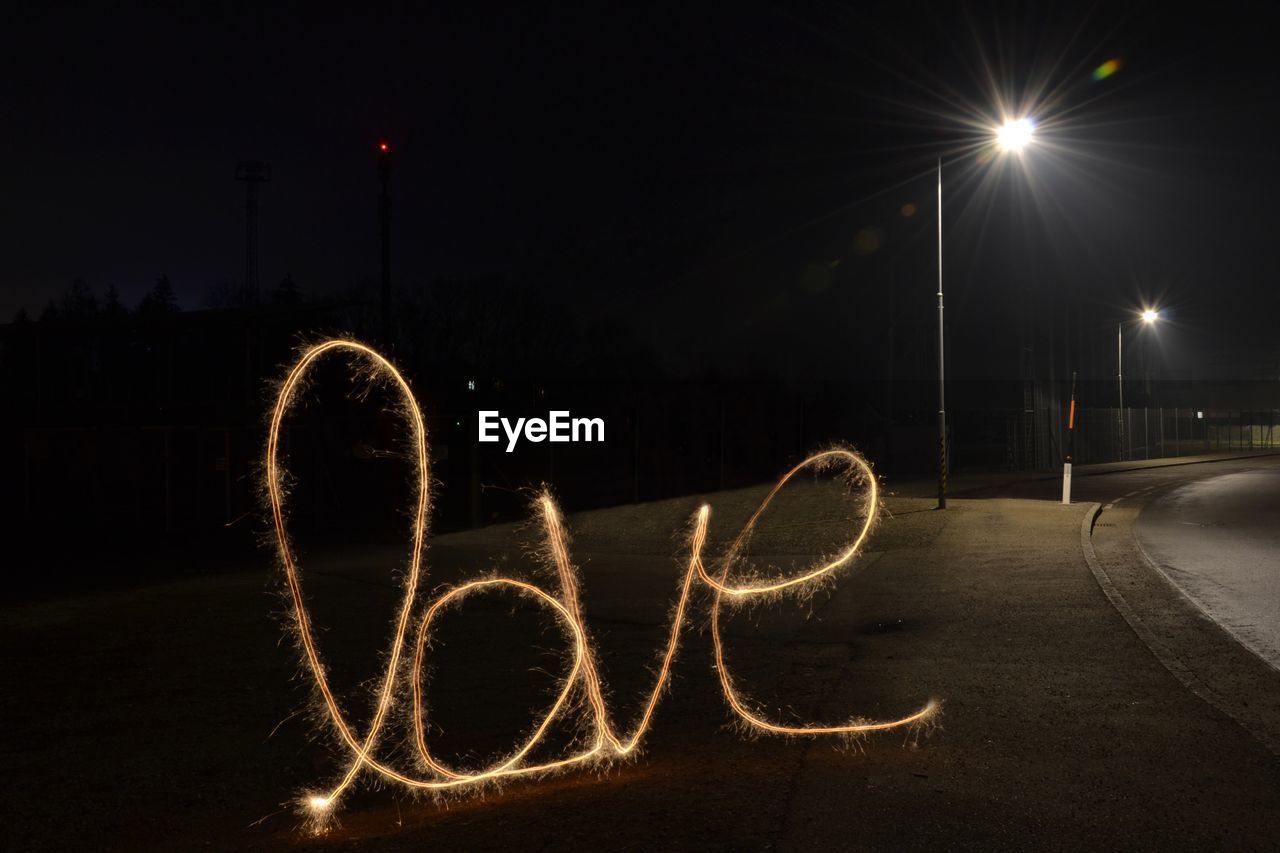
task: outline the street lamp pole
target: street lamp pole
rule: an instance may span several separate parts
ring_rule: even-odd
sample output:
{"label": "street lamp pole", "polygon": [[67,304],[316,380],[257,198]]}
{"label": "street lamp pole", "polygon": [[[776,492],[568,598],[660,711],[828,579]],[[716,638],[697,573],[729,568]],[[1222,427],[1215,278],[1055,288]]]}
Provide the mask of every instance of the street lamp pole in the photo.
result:
{"label": "street lamp pole", "polygon": [[[1122,461],[1125,457],[1125,446],[1126,442],[1123,393],[1123,370],[1122,366],[1123,352],[1123,327],[1125,320],[1117,322],[1117,368],[1119,409],[1117,415],[1117,420],[1120,431],[1120,456]],[[1147,308],[1136,318],[1130,322],[1142,321],[1145,325],[1150,326],[1157,322],[1161,316],[1159,310],[1152,308]]]}
{"label": "street lamp pole", "polygon": [[[938,509],[946,509],[948,460],[946,426],[945,387],[945,331],[943,243],[942,176],[943,159],[940,155],[937,160],[937,232],[938,384]],[[993,129],[996,143],[1002,151],[1019,153],[1031,140],[1035,125],[1028,117],[1014,120],[1006,120],[1002,126]]]}
{"label": "street lamp pole", "polygon": [[1117,411],[1117,418],[1119,437],[1119,452],[1120,460],[1123,461],[1125,457],[1124,403],[1123,398],[1123,372],[1122,368],[1123,346],[1122,333],[1123,321],[1117,323],[1117,368],[1119,399],[1119,407]]}
{"label": "street lamp pole", "polygon": [[945,338],[943,276],[942,176],[942,157],[937,160],[937,251],[938,255],[937,284],[938,314],[938,452],[938,509],[946,509],[947,462],[945,395]]}
{"label": "street lamp pole", "polygon": [[383,141],[378,143],[378,163],[381,192],[379,200],[379,220],[381,236],[381,266],[380,315],[381,344],[387,352],[393,350],[392,296],[390,262],[390,203],[389,186],[391,158],[389,142]]}

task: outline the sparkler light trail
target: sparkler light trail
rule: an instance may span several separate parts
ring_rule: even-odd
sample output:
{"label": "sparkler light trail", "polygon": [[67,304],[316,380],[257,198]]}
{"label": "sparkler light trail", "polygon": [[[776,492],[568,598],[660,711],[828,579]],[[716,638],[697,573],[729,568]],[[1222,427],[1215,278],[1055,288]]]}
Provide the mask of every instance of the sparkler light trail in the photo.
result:
{"label": "sparkler light trail", "polygon": [[[334,339],[309,347],[282,382],[272,415],[267,442],[266,485],[279,553],[291,599],[296,633],[304,662],[336,735],[351,756],[343,775],[323,793],[308,792],[298,802],[318,831],[333,817],[340,797],[365,770],[411,789],[441,793],[491,785],[510,778],[536,775],[632,754],[649,727],[675,660],[695,581],[710,589],[710,628],[721,687],[728,704],[744,725],[763,734],[856,736],[875,731],[926,726],[937,714],[939,705],[932,700],[911,715],[876,723],[855,719],[832,725],[786,725],[768,720],[736,691],[726,660],[720,624],[723,605],[768,598],[805,588],[851,562],[859,554],[879,513],[878,483],[867,461],[849,449],[833,449],[818,453],[797,464],[772,489],[710,572],[703,559],[711,508],[705,504],[694,515],[689,557],[665,649],[654,684],[637,723],[625,734],[615,727],[604,700],[604,690],[585,627],[575,569],[570,558],[562,515],[550,495],[544,492],[534,503],[543,527],[545,555],[560,584],[556,594],[517,578],[493,577],[461,583],[438,594],[418,620],[407,674],[403,665],[415,611],[415,596],[425,572],[422,559],[429,504],[429,457],[424,418],[406,380],[390,361],[368,346],[352,340]],[[342,352],[362,362],[370,377],[388,381],[402,398],[403,411],[412,432],[412,453],[417,471],[417,493],[413,510],[412,553],[384,673],[376,687],[374,713],[363,735],[357,733],[338,704],[322,662],[302,590],[300,572],[286,528],[284,490],[285,472],[279,458],[282,425],[313,365],[325,355]],[[474,593],[505,588],[546,607],[558,618],[570,647],[571,661],[554,700],[523,744],[487,767],[466,770],[448,767],[432,754],[426,740],[426,686],[422,680],[430,647],[430,629],[437,614]],[[833,558],[823,560],[793,577],[762,579],[743,569],[743,552],[757,521],[784,486],[801,471],[842,467],[850,482],[865,484],[864,519],[853,541]],[[422,766],[417,773],[399,769],[374,755],[384,736],[399,684],[410,681],[413,743]],[[556,760],[533,761],[529,757],[555,721],[584,706],[590,717],[589,735],[569,754]]]}

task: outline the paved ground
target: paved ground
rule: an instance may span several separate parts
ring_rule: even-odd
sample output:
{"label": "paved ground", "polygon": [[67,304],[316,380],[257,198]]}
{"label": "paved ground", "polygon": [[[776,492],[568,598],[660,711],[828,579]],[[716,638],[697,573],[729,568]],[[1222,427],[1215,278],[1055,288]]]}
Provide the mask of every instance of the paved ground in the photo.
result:
{"label": "paved ground", "polygon": [[1176,487],[1148,504],[1134,529],[1140,545],[1156,565],[1209,616],[1232,632],[1244,645],[1280,668],[1280,465],[1208,477]]}
{"label": "paved ground", "polygon": [[[828,741],[747,740],[728,727],[705,636],[692,631],[641,757],[613,768],[512,785],[496,795],[441,806],[366,786],[347,801],[341,827],[320,840],[301,835],[283,802],[336,772],[338,754],[306,717],[308,692],[277,618],[283,610],[266,556],[253,572],[8,609],[0,612],[0,686],[8,845],[17,849],[482,850],[1147,849],[1269,849],[1280,829],[1280,763],[1266,740],[1279,716],[1280,674],[1222,636],[1130,552],[1123,502],[1096,518],[1097,558],[1163,651],[1159,655],[1103,592],[1081,549],[1093,507],[1024,498],[958,498],[946,513],[932,512],[929,499],[899,496],[861,563],[825,594],[800,607],[786,601],[731,621],[730,655],[742,684],[779,714],[826,720],[902,713],[935,696],[946,702],[942,729],[916,743],[895,735],[874,737],[852,751]],[[699,501],[683,499],[584,514],[570,518],[588,611],[619,716],[646,688],[677,580],[682,525]],[[442,647],[433,685],[444,754],[465,758],[497,753],[521,731],[559,661],[556,633],[509,602],[478,600],[441,624]],[[335,682],[351,707],[362,708],[363,685],[378,671],[396,595],[384,553],[314,554],[303,546],[308,588]],[[852,515],[819,485],[794,491],[754,542],[757,558],[784,566],[833,548]],[[509,571],[535,571],[520,558],[521,530],[501,527],[440,538],[430,552],[433,582],[472,576],[497,560]],[[739,526],[761,489],[712,495],[714,529],[722,539]]]}

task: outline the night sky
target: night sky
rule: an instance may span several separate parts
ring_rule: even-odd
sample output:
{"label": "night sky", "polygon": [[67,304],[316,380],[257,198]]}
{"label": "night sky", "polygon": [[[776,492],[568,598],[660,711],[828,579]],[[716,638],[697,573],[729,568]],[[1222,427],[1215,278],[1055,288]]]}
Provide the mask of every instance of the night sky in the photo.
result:
{"label": "night sky", "polygon": [[[993,327],[1029,292],[1034,311],[1096,317],[1099,335],[1134,306],[1158,301],[1174,321],[1163,341],[1174,369],[1233,344],[1270,348],[1277,300],[1274,276],[1277,174],[1272,155],[1280,110],[1266,4],[1215,4],[1183,17],[1166,4],[884,4],[699,9],[691,4],[562,10],[457,3],[453,8],[370,6],[322,16],[245,4],[193,4],[148,12],[92,11],[30,4],[9,14],[0,51],[0,149],[8,166],[1,207],[0,320],[24,306],[33,317],[77,277],[101,292],[110,283],[133,305],[161,273],[169,275],[184,309],[204,308],[209,290],[243,272],[243,186],[232,179],[237,160],[266,159],[275,175],[261,195],[261,281],[268,289],[288,274],[311,296],[367,291],[378,276],[375,145],[383,137],[394,147],[394,281],[402,291],[492,275],[544,288],[586,323],[624,322],[671,362],[759,364],[773,360],[820,371],[841,358],[839,342],[878,322],[862,289],[889,280],[903,293],[899,308],[930,319],[934,156],[948,156],[947,274],[955,346],[978,354]],[[1017,162],[986,160],[972,153],[977,118],[999,118],[995,95],[1033,107],[1046,144]],[[1121,60],[1119,72],[1095,81],[1093,71],[1109,58]],[[955,369],[982,372],[991,366],[976,355]]]}

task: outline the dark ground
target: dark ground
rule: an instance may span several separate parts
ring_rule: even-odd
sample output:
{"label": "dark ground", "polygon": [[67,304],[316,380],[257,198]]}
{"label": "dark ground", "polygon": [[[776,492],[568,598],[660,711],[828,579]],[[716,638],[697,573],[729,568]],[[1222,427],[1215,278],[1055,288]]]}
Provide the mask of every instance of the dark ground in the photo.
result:
{"label": "dark ground", "polygon": [[[1157,660],[1104,596],[1081,554],[1081,522],[1089,507],[1035,500],[957,499],[944,515],[923,498],[894,497],[865,558],[807,606],[785,601],[730,623],[731,657],[739,683],[778,714],[825,721],[906,714],[933,696],[946,702],[940,730],[916,742],[887,732],[850,751],[829,740],[746,739],[728,727],[705,636],[691,630],[641,757],[611,768],[513,784],[498,793],[441,806],[363,781],[343,802],[340,827],[320,839],[302,834],[284,802],[331,779],[341,757],[306,717],[308,691],[282,627],[284,607],[267,553],[252,571],[7,608],[2,616],[7,845],[22,850],[533,849],[1267,849],[1280,829],[1280,760],[1231,718],[1190,691]],[[614,717],[629,720],[664,636],[680,568],[681,529],[698,501],[682,499],[583,514],[569,519],[590,622],[611,688]],[[443,620],[433,700],[444,756],[495,754],[524,730],[549,681],[530,668],[559,671],[558,637],[529,612],[493,598],[473,601]],[[303,542],[303,565],[323,648],[345,697],[378,671],[397,594],[389,575],[397,554],[309,555]],[[755,542],[759,555],[812,555],[837,541],[846,512],[822,487],[804,486],[792,493]],[[498,527],[440,538],[428,553],[434,582],[473,575],[537,531]],[[713,528],[721,537],[735,531],[761,489],[712,495]],[[1260,696],[1280,697],[1280,674],[1270,669],[1250,682]],[[1161,613],[1177,621],[1176,604]]]}

